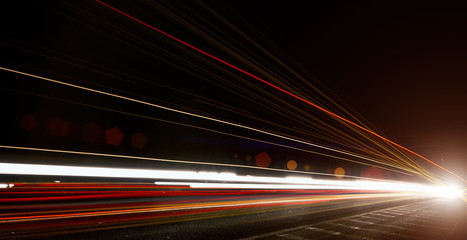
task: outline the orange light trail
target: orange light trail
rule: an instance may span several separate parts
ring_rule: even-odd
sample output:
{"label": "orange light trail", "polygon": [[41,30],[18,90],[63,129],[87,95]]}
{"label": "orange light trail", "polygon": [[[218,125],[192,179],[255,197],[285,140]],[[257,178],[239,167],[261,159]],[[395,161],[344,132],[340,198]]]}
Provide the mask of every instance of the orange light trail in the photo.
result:
{"label": "orange light trail", "polygon": [[[139,185],[127,184],[124,189],[110,192],[102,191],[110,188],[108,184],[91,184],[87,183],[63,184],[53,184],[49,183],[35,184],[19,183],[4,193],[14,197],[6,202],[14,203],[21,199],[28,202],[28,212],[13,212],[0,213],[0,223],[16,223],[43,220],[100,216],[135,214],[161,213],[165,212],[208,209],[213,210],[220,210],[240,208],[247,208],[281,206],[301,204],[312,204],[340,200],[382,198],[394,197],[393,198],[432,196],[430,194],[407,191],[395,191],[375,190],[369,191],[363,190],[340,190],[324,189],[316,191],[304,190],[290,190],[281,188],[265,190],[236,188],[237,189],[213,188],[206,188],[199,190],[192,188],[186,188],[174,190],[173,186]],[[80,207],[76,205],[77,201],[91,200],[95,198],[101,201],[109,198],[116,199],[121,199],[123,195],[133,199],[157,197],[150,201],[146,200],[142,202],[124,202],[110,203],[102,202],[96,205],[91,202]],[[44,197],[23,197],[25,193],[46,195],[47,200],[63,201],[65,197],[75,201],[69,205],[57,206],[40,204]],[[102,190],[92,198],[87,194],[89,189],[98,188]],[[10,210],[17,211],[23,209],[24,205],[8,206]],[[85,190],[71,192],[66,189],[76,186]],[[164,198],[177,196],[177,200]],[[141,188],[145,189],[144,194],[134,194],[141,193]],[[196,199],[188,198],[195,195]],[[118,196],[113,192],[119,192]],[[185,185],[181,183],[178,187]]]}
{"label": "orange light trail", "polygon": [[305,204],[327,201],[331,201],[353,199],[380,198],[391,197],[408,197],[413,195],[406,193],[395,194],[390,193],[386,194],[361,194],[357,195],[333,196],[331,195],[327,196],[311,197],[289,198],[270,199],[262,200],[229,201],[220,203],[212,202],[188,204],[185,203],[181,204],[133,209],[125,209],[79,213],[70,213],[24,216],[0,217],[0,223],[10,222],[31,221],[54,219],[58,219],[80,217],[98,216],[107,215],[133,214],[137,213],[160,212],[171,211],[190,210],[212,208],[239,207],[247,207],[245,206],[254,207],[264,206],[287,205],[293,205],[298,203]]}
{"label": "orange light trail", "polygon": [[[321,145],[278,134],[266,131],[256,128],[224,120],[214,118],[194,113],[192,113],[152,103],[107,92],[85,87],[78,85],[68,83],[61,81],[24,72],[2,67],[0,69],[11,72],[51,82],[79,89],[109,96],[125,100],[158,108],[190,116],[208,120],[236,127],[242,128],[256,132],[283,139],[292,141],[314,147],[339,153],[382,164],[417,174],[421,173],[398,167],[394,165],[375,160],[367,157],[342,150]],[[7,148],[28,150],[38,150],[35,148],[31,148],[10,146],[0,145],[1,148]],[[77,153],[72,151],[51,150],[41,149],[41,151],[53,151],[75,153]],[[259,167],[249,166],[251,168],[269,169]],[[96,155],[109,155],[107,154],[100,154],[96,153]],[[289,171],[287,170],[283,170],[273,169],[280,171]]]}
{"label": "orange light trail", "polygon": [[399,190],[381,188],[369,190],[349,189],[320,189],[316,190],[298,189],[286,189],[286,185],[271,189],[249,189],[243,188],[243,184],[239,184],[234,188],[212,187],[205,185],[200,188],[188,187],[186,183],[179,182],[176,186],[167,181],[161,185],[138,183],[118,183],[114,185],[105,182],[101,183],[20,183],[10,184],[0,191],[7,201],[0,206],[0,239],[8,239],[26,237],[48,237],[56,235],[98,230],[110,228],[115,229],[133,226],[157,225],[169,223],[239,216],[305,208],[313,208],[315,211],[294,213],[299,215],[339,210],[388,202],[408,201],[424,199],[429,199],[436,196],[428,192],[419,192],[420,188]]}
{"label": "orange light trail", "polygon": [[255,75],[248,72],[225,61],[208,53],[173,36],[157,28],[134,17],[122,11],[99,0],[95,1],[111,9],[116,12],[121,14],[145,26],[162,34],[167,37],[172,39],[217,61],[234,69],[241,72],[274,88],[319,110],[346,123],[351,125],[372,135],[392,145],[397,147],[422,159],[447,172],[461,180],[466,184],[467,182],[464,178],[421,155],[388,139],[380,135],[375,132],[360,125],[328,110],[312,102],[298,96]]}

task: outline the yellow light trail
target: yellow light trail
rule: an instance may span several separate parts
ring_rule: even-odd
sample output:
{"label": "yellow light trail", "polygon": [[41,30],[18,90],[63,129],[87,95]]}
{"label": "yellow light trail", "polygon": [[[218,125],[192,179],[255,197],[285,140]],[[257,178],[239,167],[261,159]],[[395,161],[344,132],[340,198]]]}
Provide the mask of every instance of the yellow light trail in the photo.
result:
{"label": "yellow light trail", "polygon": [[175,109],[131,98],[120,95],[94,89],[64,82],[62,81],[27,73],[7,68],[1,67],[0,66],[0,70],[6,71],[47,81],[79,89],[96,93],[125,100],[145,105],[162,109],[169,111],[186,115],[207,120],[217,122],[228,125],[245,129],[275,137],[299,143],[318,148],[342,154],[378,163],[396,168],[420,175],[422,173],[415,171],[413,171],[407,168],[403,168],[363,156],[346,151],[341,150],[304,141],[297,139],[266,131],[244,125],[231,122],[188,112]]}
{"label": "yellow light trail", "polygon": [[457,174],[442,166],[415,152],[386,138],[375,132],[370,129],[356,123],[333,112],[314,103],[289,91],[263,79],[234,65],[196,47],[161,30],[128,14],[106,3],[99,0],[95,0],[100,4],[128,18],[153,30],[158,32],[163,35],[202,54],[211,58],[227,66],[251,77],[294,98],[315,108],[350,125],[355,127],[376,137],[396,147],[414,155],[456,177],[461,180],[465,183],[467,183],[467,180],[466,180]]}

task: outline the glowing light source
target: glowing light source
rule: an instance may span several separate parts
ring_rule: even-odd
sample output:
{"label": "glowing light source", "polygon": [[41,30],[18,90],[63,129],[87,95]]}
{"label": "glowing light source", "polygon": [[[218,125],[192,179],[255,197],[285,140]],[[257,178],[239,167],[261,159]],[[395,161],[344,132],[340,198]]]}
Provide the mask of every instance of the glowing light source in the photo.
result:
{"label": "glowing light source", "polygon": [[447,198],[459,198],[463,197],[464,193],[464,190],[457,187],[451,186],[447,186],[449,187],[442,188],[439,193],[440,195],[444,195]]}

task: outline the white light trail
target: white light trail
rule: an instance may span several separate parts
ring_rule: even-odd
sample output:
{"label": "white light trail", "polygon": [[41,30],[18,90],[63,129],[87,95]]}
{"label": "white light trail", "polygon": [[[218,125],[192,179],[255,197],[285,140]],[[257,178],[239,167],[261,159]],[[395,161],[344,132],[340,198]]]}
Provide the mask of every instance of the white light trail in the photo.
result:
{"label": "white light trail", "polygon": [[[31,175],[62,176],[95,177],[129,178],[142,179],[157,179],[156,184],[161,185],[176,185],[189,186],[193,188],[206,188],[269,189],[318,189],[351,190],[386,191],[411,193],[416,194],[427,194],[441,196],[462,195],[463,191],[456,188],[420,184],[414,183],[390,181],[381,181],[359,180],[355,181],[339,180],[327,180],[313,179],[309,177],[287,177],[283,178],[277,177],[239,176],[233,173],[202,172],[167,170],[139,169],[100,167],[70,166],[56,165],[29,164],[7,163],[0,163],[0,174]],[[7,188],[8,184],[0,184],[0,188]],[[187,180],[196,181],[210,181],[208,182],[186,182]],[[174,180],[182,182],[163,182],[166,180]]]}

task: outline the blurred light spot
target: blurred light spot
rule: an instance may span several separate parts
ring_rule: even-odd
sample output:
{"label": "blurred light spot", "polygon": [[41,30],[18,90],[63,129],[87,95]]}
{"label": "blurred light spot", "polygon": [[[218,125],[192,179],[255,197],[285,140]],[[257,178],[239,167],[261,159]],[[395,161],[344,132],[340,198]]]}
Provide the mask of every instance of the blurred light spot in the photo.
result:
{"label": "blurred light spot", "polygon": [[251,161],[252,159],[251,155],[246,155],[245,158],[246,161]]}
{"label": "blurred light spot", "polygon": [[269,167],[269,166],[271,162],[271,157],[265,152],[264,152],[257,154],[255,157],[255,165],[259,167],[263,167],[265,168]]}
{"label": "blurred light spot", "polygon": [[307,163],[304,167],[305,172],[306,171],[310,171],[311,170],[311,166],[308,164]]}
{"label": "blurred light spot", "polygon": [[240,156],[238,154],[234,154],[233,156],[234,158],[238,158]]}
{"label": "blurred light spot", "polygon": [[37,121],[34,115],[30,114],[26,114],[21,117],[21,125],[22,129],[26,130],[27,131],[33,131],[37,126]]}
{"label": "blurred light spot", "polygon": [[136,148],[141,149],[145,147],[147,143],[147,138],[143,133],[139,132],[132,135],[130,140],[131,144],[132,147]]}
{"label": "blurred light spot", "polygon": [[341,167],[339,167],[335,169],[334,172],[335,177],[339,178],[343,178],[345,175],[345,169]]}
{"label": "blurred light spot", "polygon": [[289,160],[287,163],[287,168],[290,170],[295,170],[297,167],[297,162],[294,160]]}
{"label": "blurred light spot", "polygon": [[122,132],[118,127],[113,127],[113,128],[106,130],[105,134],[106,138],[106,143],[110,145],[119,146],[125,135]]}
{"label": "blurred light spot", "polygon": [[375,167],[369,167],[362,170],[361,169],[360,175],[361,177],[372,178],[381,179],[385,179],[385,177],[382,171],[379,169]]}
{"label": "blurred light spot", "polygon": [[52,118],[48,123],[48,127],[47,129],[50,136],[58,137],[62,137],[66,135],[69,129],[69,123],[65,122],[61,117],[54,117],[56,118]]}
{"label": "blurred light spot", "polygon": [[102,139],[103,132],[100,127],[96,124],[92,122],[91,122],[87,124],[82,128],[82,138],[85,142],[93,144],[99,143]]}

